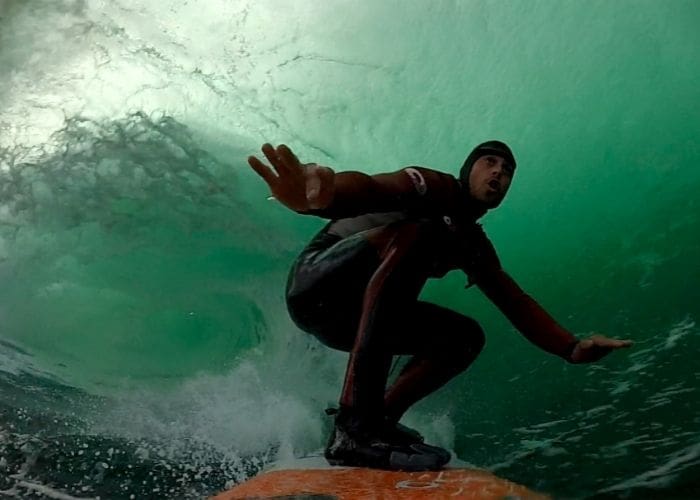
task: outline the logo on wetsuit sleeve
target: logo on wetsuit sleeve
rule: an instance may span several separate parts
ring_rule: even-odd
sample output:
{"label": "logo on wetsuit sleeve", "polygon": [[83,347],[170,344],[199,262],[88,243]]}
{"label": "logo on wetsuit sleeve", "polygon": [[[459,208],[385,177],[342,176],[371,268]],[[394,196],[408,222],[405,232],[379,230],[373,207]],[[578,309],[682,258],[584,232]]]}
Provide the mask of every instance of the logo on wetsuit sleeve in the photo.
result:
{"label": "logo on wetsuit sleeve", "polygon": [[413,168],[407,168],[406,171],[410,178],[416,190],[420,195],[424,195],[427,191],[427,185],[423,176],[417,169]]}
{"label": "logo on wetsuit sleeve", "polygon": [[445,224],[446,224],[450,231],[455,232],[457,231],[457,227],[449,216],[445,215],[442,219]]}

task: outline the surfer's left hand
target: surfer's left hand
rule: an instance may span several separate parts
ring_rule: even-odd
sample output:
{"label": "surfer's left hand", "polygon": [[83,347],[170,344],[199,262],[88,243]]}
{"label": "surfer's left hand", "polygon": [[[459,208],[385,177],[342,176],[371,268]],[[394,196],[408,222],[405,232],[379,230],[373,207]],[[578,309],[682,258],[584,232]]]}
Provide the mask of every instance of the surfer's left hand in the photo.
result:
{"label": "surfer's left hand", "polygon": [[579,341],[572,353],[570,359],[572,363],[588,363],[597,361],[616,349],[628,347],[632,346],[632,341],[626,340],[611,339],[604,336],[596,334],[586,339]]}

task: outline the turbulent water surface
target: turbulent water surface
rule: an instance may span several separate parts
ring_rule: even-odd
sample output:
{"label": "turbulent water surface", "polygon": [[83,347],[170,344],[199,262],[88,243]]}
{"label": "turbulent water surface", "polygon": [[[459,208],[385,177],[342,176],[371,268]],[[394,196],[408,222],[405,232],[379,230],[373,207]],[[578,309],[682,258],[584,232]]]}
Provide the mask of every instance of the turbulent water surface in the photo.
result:
{"label": "turbulent water surface", "polygon": [[520,166],[506,202],[483,220],[507,270],[562,323],[581,336],[593,331],[636,341],[634,347],[590,366],[570,366],[528,344],[458,272],[428,284],[424,297],[475,316],[487,332],[487,348],[469,372],[412,409],[405,419],[464,461],[561,498],[700,498],[700,310],[697,287],[700,276],[700,142],[699,4],[696,0],[541,1],[262,1],[0,0],[0,496],[70,498],[200,498],[250,477],[271,461],[319,452],[330,424],[322,409],[336,401],[346,358],[295,329],[285,311],[282,292],[291,260],[324,221],[291,213],[267,198],[266,188],[244,162],[264,141],[287,142],[304,160],[376,174],[416,163],[454,173],[474,144],[496,137],[511,144]]}

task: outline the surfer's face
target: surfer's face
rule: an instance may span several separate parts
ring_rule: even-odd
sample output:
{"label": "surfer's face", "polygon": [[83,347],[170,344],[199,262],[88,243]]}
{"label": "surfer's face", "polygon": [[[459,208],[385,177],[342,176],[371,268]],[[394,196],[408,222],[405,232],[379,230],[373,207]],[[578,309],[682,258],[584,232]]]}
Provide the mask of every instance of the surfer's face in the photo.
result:
{"label": "surfer's face", "polygon": [[514,169],[505,159],[495,155],[486,155],[479,158],[473,165],[470,173],[469,180],[470,195],[476,200],[482,203],[488,208],[494,208],[498,206],[506,195],[512,180]]}

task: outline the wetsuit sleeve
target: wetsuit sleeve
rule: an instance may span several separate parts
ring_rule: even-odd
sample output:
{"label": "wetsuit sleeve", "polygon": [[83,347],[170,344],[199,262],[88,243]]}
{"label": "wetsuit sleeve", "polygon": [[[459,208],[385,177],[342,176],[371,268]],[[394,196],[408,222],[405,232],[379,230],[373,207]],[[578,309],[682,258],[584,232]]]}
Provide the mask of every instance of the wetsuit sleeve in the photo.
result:
{"label": "wetsuit sleeve", "polygon": [[390,212],[407,210],[419,213],[439,213],[459,191],[458,181],[452,175],[421,167],[408,167],[396,172],[371,175],[353,171],[340,172],[335,175],[335,195],[330,205],[324,209],[307,211],[302,213],[333,219],[352,217],[368,213]]}
{"label": "wetsuit sleeve", "polygon": [[535,300],[525,293],[511,277],[502,268],[479,276],[476,283],[485,294],[504,314],[519,331],[530,341],[544,350],[570,361],[570,357],[578,339],[554,320]]}

